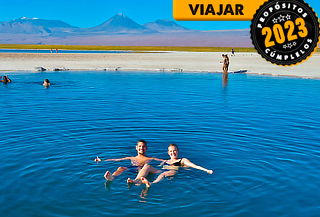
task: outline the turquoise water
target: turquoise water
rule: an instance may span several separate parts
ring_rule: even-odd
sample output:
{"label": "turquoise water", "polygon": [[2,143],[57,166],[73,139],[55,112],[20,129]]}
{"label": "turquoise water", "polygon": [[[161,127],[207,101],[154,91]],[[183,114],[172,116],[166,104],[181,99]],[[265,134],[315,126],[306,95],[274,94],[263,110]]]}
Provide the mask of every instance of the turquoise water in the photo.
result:
{"label": "turquoise water", "polygon": [[[223,87],[221,74],[118,72],[82,72],[30,73],[11,74],[12,84],[0,84],[1,139],[0,144],[1,161],[0,210],[1,216],[60,216],[169,216],[288,216],[317,217],[320,212],[320,163],[320,109],[320,80],[250,76],[241,74],[229,75],[228,86]],[[188,158],[198,164],[215,171],[215,175],[209,175],[201,171],[181,169],[175,178],[158,183],[146,191],[144,186],[127,186],[126,179],[136,174],[127,172],[110,184],[104,182],[103,174],[107,170],[113,170],[120,166],[127,166],[130,162],[108,162],[96,163],[92,161],[97,155],[106,158],[114,158],[135,155],[134,144],[141,137],[149,142],[148,155],[168,159],[166,149],[169,142],[180,145],[180,156]],[[46,77],[53,83],[47,90],[41,84]]]}

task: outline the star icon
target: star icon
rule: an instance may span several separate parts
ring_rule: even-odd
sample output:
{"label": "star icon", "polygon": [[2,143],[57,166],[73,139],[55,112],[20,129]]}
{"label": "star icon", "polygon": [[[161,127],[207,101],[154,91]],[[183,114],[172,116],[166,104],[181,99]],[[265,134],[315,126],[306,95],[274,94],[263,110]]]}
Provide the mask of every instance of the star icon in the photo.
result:
{"label": "star icon", "polygon": [[286,46],[291,49],[292,48],[292,44],[290,43]]}
{"label": "star icon", "polygon": [[285,45],[282,46],[284,47],[282,48],[287,49],[287,46]]}
{"label": "star icon", "polygon": [[291,15],[287,14],[285,18],[288,20],[291,20]]}
{"label": "star icon", "polygon": [[285,20],[285,16],[281,15],[279,17],[279,22],[284,22]]}
{"label": "star icon", "polygon": [[271,21],[275,24],[278,23],[278,19],[276,18],[275,18]]}

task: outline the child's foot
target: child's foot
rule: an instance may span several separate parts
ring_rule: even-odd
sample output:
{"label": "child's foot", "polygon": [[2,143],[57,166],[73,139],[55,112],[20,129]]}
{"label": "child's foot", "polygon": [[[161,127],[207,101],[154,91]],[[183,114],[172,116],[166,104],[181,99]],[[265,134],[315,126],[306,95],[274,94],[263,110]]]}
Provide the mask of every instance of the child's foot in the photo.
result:
{"label": "child's foot", "polygon": [[128,178],[127,181],[128,184],[134,184],[136,182],[130,178]]}
{"label": "child's foot", "polygon": [[104,175],[104,178],[108,181],[113,181],[114,177],[112,175],[108,170]]}
{"label": "child's foot", "polygon": [[138,179],[139,180],[135,179],[133,180],[129,178],[127,180],[127,184],[131,184],[140,185],[141,183],[142,182]]}
{"label": "child's foot", "polygon": [[142,177],[140,178],[142,183],[146,185],[147,188],[148,186],[148,189],[151,185],[151,183],[144,177]]}

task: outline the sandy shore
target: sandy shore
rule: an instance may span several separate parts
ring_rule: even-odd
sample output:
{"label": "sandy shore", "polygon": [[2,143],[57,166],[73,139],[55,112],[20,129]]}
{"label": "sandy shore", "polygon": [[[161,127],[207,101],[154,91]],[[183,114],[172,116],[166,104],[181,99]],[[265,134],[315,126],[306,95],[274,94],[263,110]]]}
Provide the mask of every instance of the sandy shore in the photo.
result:
{"label": "sandy shore", "polygon": [[[0,74],[10,74],[10,72],[23,71],[36,71],[34,67],[43,67],[50,71],[56,68],[65,68],[71,70],[104,70],[106,69],[111,71],[117,69],[123,71],[172,71],[195,72],[222,72],[221,57],[222,53],[190,52],[167,52],[161,53],[157,52],[151,53],[104,53],[106,54],[96,53],[87,54],[79,53],[75,54],[65,53],[42,54],[30,53],[0,53],[0,70],[4,72]],[[236,56],[230,57],[230,71],[233,72],[245,69],[247,74],[261,74],[277,76],[289,76],[320,79],[320,71],[319,67],[320,59],[320,54],[316,53],[305,62],[299,65],[290,67],[282,67],[271,64],[255,53],[236,53]]]}

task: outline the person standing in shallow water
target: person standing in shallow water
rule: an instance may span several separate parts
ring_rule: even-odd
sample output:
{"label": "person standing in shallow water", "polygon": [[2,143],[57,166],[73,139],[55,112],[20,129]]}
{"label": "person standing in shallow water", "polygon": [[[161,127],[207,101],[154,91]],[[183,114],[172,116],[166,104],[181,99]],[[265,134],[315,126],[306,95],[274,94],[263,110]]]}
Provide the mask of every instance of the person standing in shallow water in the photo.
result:
{"label": "person standing in shallow water", "polygon": [[[117,161],[130,160],[131,162],[131,166],[127,167],[118,167],[118,168],[115,172],[111,173],[110,171],[106,171],[105,175],[104,173],[104,178],[108,181],[113,181],[115,177],[119,176],[120,175],[124,172],[128,170],[130,170],[137,173],[143,169],[141,168],[148,168],[148,171],[144,170],[144,172],[140,174],[147,176],[150,173],[158,173],[162,171],[156,169],[150,165],[147,164],[153,160],[160,161],[164,161],[161,159],[149,157],[146,156],[147,146],[147,142],[144,140],[139,140],[136,145],[137,156],[126,157],[122,158],[114,159],[107,159],[103,161],[106,161]],[[98,162],[102,161],[99,157],[95,157],[97,158],[93,160],[97,162]]]}
{"label": "person standing in shallow water", "polygon": [[229,66],[230,62],[228,55],[226,53],[224,61],[225,69],[224,73],[228,73]]}
{"label": "person standing in shallow water", "polygon": [[223,65],[222,69],[223,73],[228,73],[229,63],[229,58],[227,54],[222,54],[223,60],[219,62],[222,63],[223,63]]}
{"label": "person standing in shallow water", "polygon": [[[178,146],[175,144],[170,144],[168,147],[168,154],[170,157],[170,159],[163,162],[167,165],[162,168],[166,170],[160,174],[153,182],[149,182],[146,177],[141,175],[140,181],[148,187],[149,187],[153,184],[160,182],[163,178],[171,176],[173,176],[176,174],[180,167],[189,167],[204,171],[208,173],[209,174],[213,174],[213,170],[209,170],[203,167],[197,165],[191,162],[189,159],[185,158],[180,158],[178,157],[179,151]],[[138,173],[144,173],[143,169]]]}

